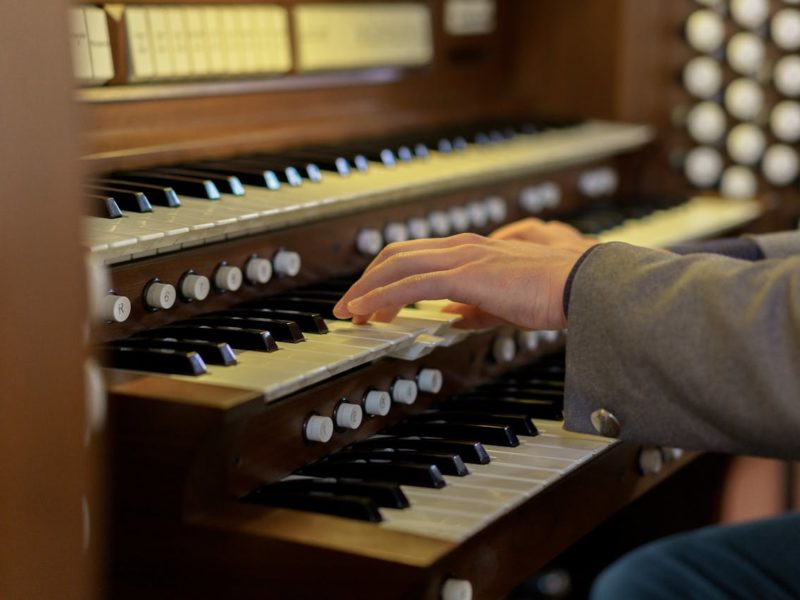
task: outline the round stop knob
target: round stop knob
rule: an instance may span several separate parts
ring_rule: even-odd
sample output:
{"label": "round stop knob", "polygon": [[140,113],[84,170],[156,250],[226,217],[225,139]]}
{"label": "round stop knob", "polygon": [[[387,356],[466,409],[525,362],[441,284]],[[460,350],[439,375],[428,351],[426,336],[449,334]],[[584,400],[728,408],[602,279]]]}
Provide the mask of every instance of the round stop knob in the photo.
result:
{"label": "round stop knob", "polygon": [[189,300],[201,301],[208,297],[211,288],[210,281],[207,277],[197,274],[191,273],[185,275],[180,282],[180,291],[182,296]]}
{"label": "round stop knob", "polygon": [[414,403],[417,397],[418,389],[416,382],[407,379],[397,378],[394,382],[391,388],[391,396],[393,401],[402,404],[409,405]]}
{"label": "round stop knob", "polygon": [[324,443],[329,441],[332,437],[334,428],[333,422],[331,418],[317,415],[313,415],[306,420],[304,435],[305,439],[310,442],[320,442]]}
{"label": "round stop knob", "polygon": [[350,403],[343,402],[340,403],[335,412],[336,425],[341,428],[348,429],[356,429],[361,425],[363,417],[362,409],[359,405]]}
{"label": "round stop knob", "polygon": [[436,394],[441,391],[443,384],[443,374],[439,369],[425,368],[420,370],[417,376],[417,388],[423,392]]}
{"label": "round stop knob", "polygon": [[496,363],[508,363],[513,361],[516,355],[516,345],[512,337],[506,336],[498,336],[494,341],[492,347],[492,355]]}
{"label": "round stop knob", "polygon": [[445,581],[441,589],[441,596],[442,600],[472,600],[473,594],[472,584],[467,580],[451,578]]}
{"label": "round stop knob", "polygon": [[176,298],[176,290],[171,284],[158,282],[153,282],[146,287],[145,294],[145,303],[149,309],[169,309],[174,305]]}
{"label": "round stop knob", "polygon": [[375,229],[363,229],[357,233],[356,240],[356,248],[358,252],[366,256],[375,256],[380,252],[384,245],[384,240],[381,232]]}
{"label": "round stop knob", "polygon": [[431,233],[431,228],[429,222],[423,218],[416,217],[409,220],[408,225],[409,234],[412,239],[422,239],[430,237]]}
{"label": "round stop knob", "polygon": [[396,222],[391,222],[386,225],[384,229],[384,238],[386,243],[388,244],[406,241],[409,239],[409,232],[407,227],[404,223]]}
{"label": "round stop knob", "polygon": [[131,313],[131,303],[128,297],[112,294],[107,294],[101,303],[100,308],[100,314],[102,319],[106,321],[117,322],[121,323],[127,320]]}
{"label": "round stop knob", "polygon": [[429,214],[428,219],[431,231],[433,235],[441,237],[449,235],[451,232],[450,220],[446,212],[442,211],[434,211]]}
{"label": "round stop knob", "polygon": [[371,390],[366,393],[363,403],[364,405],[364,409],[369,416],[385,416],[389,413],[391,406],[391,397],[388,392],[375,390]]}
{"label": "round stop knob", "polygon": [[272,261],[275,273],[281,276],[293,277],[299,274],[302,264],[301,256],[297,252],[286,250],[279,250],[274,256]]}
{"label": "round stop knob", "polygon": [[267,259],[254,256],[248,260],[245,266],[245,275],[251,284],[265,284],[269,282],[272,277],[273,271],[272,263]]}
{"label": "round stop knob", "polygon": [[243,280],[243,275],[241,270],[239,267],[227,265],[220,265],[217,269],[214,275],[214,285],[219,289],[223,291],[236,291],[241,287]]}

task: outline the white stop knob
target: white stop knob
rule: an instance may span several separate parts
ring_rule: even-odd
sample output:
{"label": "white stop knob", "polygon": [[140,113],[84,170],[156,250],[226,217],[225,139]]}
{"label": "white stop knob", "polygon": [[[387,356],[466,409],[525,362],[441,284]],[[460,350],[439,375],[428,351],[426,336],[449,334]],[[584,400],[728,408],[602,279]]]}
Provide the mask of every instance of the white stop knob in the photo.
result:
{"label": "white stop knob", "polygon": [[279,250],[274,256],[272,261],[275,273],[281,276],[293,277],[299,274],[302,264],[301,256],[297,252],[286,250]]}
{"label": "white stop knob", "polygon": [[148,286],[145,295],[145,303],[149,308],[158,309],[169,309],[174,305],[176,298],[176,290],[171,284],[155,282]]}
{"label": "white stop knob", "polygon": [[508,209],[506,200],[499,196],[490,196],[484,200],[484,204],[488,212],[490,222],[497,224],[502,223],[506,220]]}
{"label": "white stop knob", "polygon": [[428,221],[423,218],[416,217],[409,220],[408,225],[409,234],[412,239],[422,239],[430,237],[431,233],[431,227]]}
{"label": "white stop knob", "polygon": [[771,183],[779,186],[788,185],[797,179],[800,161],[797,152],[790,146],[783,144],[778,144],[770,147],[765,154],[762,163],[762,171],[766,179]]}
{"label": "white stop knob", "polygon": [[482,202],[472,201],[467,206],[467,210],[473,227],[482,228],[488,224],[489,220],[489,215],[486,207]]}
{"label": "white stop knob", "polygon": [[725,113],[719,105],[713,102],[707,101],[695,105],[690,111],[687,117],[687,129],[690,135],[698,142],[712,144],[716,142],[722,137],[725,132],[727,123]]}
{"label": "white stop knob", "polygon": [[334,428],[333,422],[331,418],[317,415],[312,415],[306,422],[304,434],[305,439],[310,442],[320,442],[324,443],[329,441],[332,437]]}
{"label": "white stop knob", "polygon": [[443,211],[434,211],[429,214],[428,219],[432,233],[436,236],[442,237],[450,234],[451,232],[450,220],[447,213]]}
{"label": "white stop knob", "polygon": [[777,138],[785,142],[797,142],[800,138],[800,103],[789,100],[784,100],[776,105],[773,109],[770,116],[770,125],[771,129]]}
{"label": "white stop knob", "polygon": [[710,98],[716,94],[720,89],[722,84],[722,69],[719,63],[715,60],[707,56],[699,56],[692,59],[685,67],[683,73],[683,82],[688,92],[697,97],[705,99]]}
{"label": "white stop knob", "polygon": [[720,184],[720,190],[723,196],[731,198],[744,199],[754,198],[757,192],[758,184],[757,179],[753,171],[745,166],[729,166],[724,172]]}
{"label": "white stop knob", "polygon": [[448,215],[450,224],[450,228],[454,233],[463,232],[468,230],[470,226],[470,220],[469,213],[465,207],[455,206],[457,207],[451,207],[448,211]]}
{"label": "white stop knob", "polygon": [[764,97],[763,90],[754,80],[741,78],[732,82],[727,88],[725,93],[724,102],[727,109],[734,117],[740,120],[747,121],[756,118],[762,109],[764,101]]}
{"label": "white stop knob", "polygon": [[705,53],[710,53],[718,49],[723,43],[725,36],[725,26],[722,17],[714,11],[705,9],[696,11],[689,16],[686,25],[686,37],[688,42],[695,50]]}
{"label": "white stop knob", "polygon": [[271,280],[273,272],[272,263],[268,259],[257,257],[252,257],[247,262],[245,266],[245,275],[250,283],[255,284],[266,284]]}
{"label": "white stop knob", "polygon": [[723,159],[717,150],[707,147],[699,147],[694,149],[687,154],[684,169],[687,178],[694,185],[701,188],[706,188],[711,187],[716,183],[720,176],[723,166]]}
{"label": "white stop knob", "polygon": [[472,584],[467,580],[450,578],[446,580],[442,586],[441,591],[441,600],[472,600],[473,594]]}
{"label": "white stop knob", "polygon": [[800,48],[800,12],[796,9],[786,8],[777,12],[772,18],[770,25],[770,30],[772,38],[776,45],[784,50],[792,51]]}
{"label": "white stop knob", "polygon": [[123,322],[128,319],[131,313],[131,303],[128,297],[111,294],[107,294],[101,303],[99,311],[102,319],[106,321],[119,322]]}
{"label": "white stop knob", "polygon": [[398,222],[391,222],[386,225],[384,229],[384,238],[387,244],[407,241],[409,238],[409,233],[405,224]]}
{"label": "white stop knob", "polygon": [[538,331],[519,331],[517,334],[517,343],[522,350],[530,352],[538,349],[540,337]]}
{"label": "white stop knob", "polygon": [[425,368],[419,371],[416,378],[418,388],[423,392],[436,394],[441,391],[443,384],[443,374],[439,369]]}
{"label": "white stop knob", "polygon": [[214,274],[214,285],[219,289],[225,291],[237,291],[241,286],[243,282],[243,275],[241,269],[235,266],[224,265],[219,267]]}
{"label": "white stop knob", "polygon": [[793,55],[789,55],[779,59],[774,68],[773,77],[775,86],[780,93],[789,97],[795,97],[800,95],[800,57]]}
{"label": "white stop knob", "polygon": [[388,392],[375,390],[372,390],[367,392],[364,398],[364,409],[369,416],[385,416],[390,412],[391,404],[391,397]]}
{"label": "white stop knob", "polygon": [[638,459],[639,467],[642,474],[647,475],[656,475],[660,473],[663,467],[663,456],[660,448],[656,447],[647,447],[641,449]]}
{"label": "white stop knob", "polygon": [[392,400],[400,404],[410,405],[416,401],[418,390],[416,382],[406,379],[396,379],[391,388],[391,392]]}
{"label": "white stop knob", "polygon": [[384,241],[383,236],[379,230],[369,228],[371,229],[363,229],[358,232],[356,238],[356,248],[358,252],[366,256],[375,256],[380,252],[384,245]]}
{"label": "white stop knob", "polygon": [[362,409],[359,405],[343,402],[337,406],[335,417],[336,419],[336,425],[341,428],[348,429],[356,429],[361,425],[363,417]]}
{"label": "white stop knob", "polygon": [[747,123],[738,125],[731,130],[726,142],[726,146],[728,153],[734,161],[746,165],[753,165],[760,159],[764,152],[766,145],[766,138],[762,130],[758,127]]}
{"label": "white stop knob", "polygon": [[763,63],[765,55],[765,46],[763,40],[755,34],[748,32],[741,32],[734,35],[730,40],[727,46],[726,50],[728,61],[732,68],[739,73],[746,75],[755,75],[760,69]]}
{"label": "white stop knob", "polygon": [[766,20],[769,14],[769,4],[768,0],[732,0],[730,6],[731,13],[735,21],[740,25],[746,28],[755,29],[761,26]]}
{"label": "white stop knob", "polygon": [[205,276],[194,274],[189,274],[182,278],[180,285],[180,290],[183,297],[190,300],[202,301],[209,296],[211,286],[209,279]]}
{"label": "white stop knob", "polygon": [[512,337],[506,336],[497,336],[492,345],[492,354],[493,358],[496,363],[507,363],[513,361],[516,355],[516,345]]}

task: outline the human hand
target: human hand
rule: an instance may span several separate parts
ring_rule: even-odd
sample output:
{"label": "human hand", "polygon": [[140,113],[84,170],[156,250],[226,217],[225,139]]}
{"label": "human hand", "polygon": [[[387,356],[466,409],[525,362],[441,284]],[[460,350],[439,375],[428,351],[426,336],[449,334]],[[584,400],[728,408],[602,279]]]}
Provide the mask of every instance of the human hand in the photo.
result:
{"label": "human hand", "polygon": [[547,246],[584,252],[600,242],[596,239],[582,234],[575,228],[565,223],[557,221],[550,221],[546,222],[536,218],[528,218],[508,224],[496,230],[489,235],[494,239],[516,240],[530,242]]}
{"label": "human hand", "polygon": [[465,316],[464,326],[484,325],[503,322],[527,329],[563,329],[566,325],[563,309],[563,296],[566,279],[583,251],[512,240],[491,239],[474,234],[460,234],[447,238],[427,239],[396,243],[385,248],[337,304],[333,313],[340,318],[352,317],[355,323],[363,323],[373,317],[394,316],[399,307],[422,300],[449,299],[459,303],[449,309]]}

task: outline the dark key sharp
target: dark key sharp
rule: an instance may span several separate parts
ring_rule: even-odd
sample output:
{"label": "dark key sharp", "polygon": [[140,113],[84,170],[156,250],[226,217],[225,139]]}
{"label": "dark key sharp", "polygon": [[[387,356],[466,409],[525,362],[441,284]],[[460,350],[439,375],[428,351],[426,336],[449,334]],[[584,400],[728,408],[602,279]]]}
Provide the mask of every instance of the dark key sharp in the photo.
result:
{"label": "dark key sharp", "polygon": [[207,179],[175,175],[160,174],[154,171],[137,171],[114,174],[114,177],[125,180],[152,184],[171,187],[179,193],[194,197],[211,200],[217,200],[221,197],[219,191],[212,181]]}
{"label": "dark key sharp", "polygon": [[297,493],[282,493],[272,494],[266,493],[244,497],[244,501],[265,506],[280,507],[309,512],[325,514],[371,522],[381,522],[382,518],[376,504],[369,498],[349,496],[338,496]]}
{"label": "dark key sharp", "polygon": [[438,489],[446,485],[443,475],[435,465],[422,465],[411,463],[368,462],[334,462],[322,461],[302,468],[299,473],[323,477],[341,477],[367,480],[390,481],[405,485]]}
{"label": "dark key sharp", "polygon": [[469,412],[461,410],[455,410],[446,403],[435,410],[414,415],[411,419],[415,421],[476,424],[499,425],[507,425],[518,435],[533,436],[538,435],[538,431],[531,418],[523,414],[505,414],[474,412]]}
{"label": "dark key sharp", "polygon": [[511,427],[502,425],[480,425],[453,423],[405,422],[392,427],[387,432],[391,434],[411,436],[434,437],[449,439],[474,439],[486,444],[510,447],[515,447],[519,445],[519,440]]}
{"label": "dark key sharp", "polygon": [[251,305],[261,308],[284,309],[298,310],[308,312],[313,312],[321,314],[325,318],[336,318],[333,314],[333,309],[338,301],[332,300],[311,299],[293,296],[281,296],[266,299],[252,303]]}
{"label": "dark key sharp", "polygon": [[301,179],[306,179],[312,182],[317,183],[321,181],[322,177],[320,169],[316,164],[307,161],[286,159],[278,156],[262,154],[259,154],[244,158],[253,162],[275,170],[282,169],[291,169],[301,177]]}
{"label": "dark key sharp", "polygon": [[181,204],[177,194],[173,188],[141,182],[133,182],[115,179],[99,179],[98,183],[102,185],[109,185],[118,188],[136,191],[140,191],[146,194],[152,205],[174,208],[180,206]]}
{"label": "dark key sharp", "polygon": [[325,147],[312,147],[299,150],[308,156],[312,156],[317,164],[321,164],[324,159],[335,160],[342,158],[346,160],[351,167],[360,172],[365,173],[369,171],[369,161],[367,157],[359,152],[351,151],[344,149]]}
{"label": "dark key sharp", "polygon": [[239,196],[245,195],[245,190],[241,182],[238,177],[230,175],[197,169],[172,167],[158,168],[156,172],[172,175],[195,177],[211,180],[221,192]]}
{"label": "dark key sharp", "polygon": [[279,350],[274,339],[268,331],[226,326],[214,326],[175,324],[136,335],[165,337],[188,338],[227,343],[234,348],[267,352]]}
{"label": "dark key sharp", "polygon": [[142,213],[147,212],[152,212],[152,205],[144,193],[137,191],[131,191],[123,189],[89,184],[89,188],[93,194],[102,195],[107,195],[113,197],[120,209],[132,212]]}
{"label": "dark key sharp", "polygon": [[476,441],[458,441],[429,438],[412,438],[388,436],[378,436],[361,441],[351,447],[355,449],[368,448],[383,449],[418,450],[424,452],[440,452],[456,454],[460,456],[465,463],[486,464],[490,463],[490,456],[481,443]]}
{"label": "dark key sharp", "polygon": [[113,197],[92,194],[87,198],[90,202],[90,206],[89,215],[111,219],[121,218],[123,214],[116,201]]}
{"label": "dark key sharp", "polygon": [[218,314],[202,315],[197,317],[188,322],[209,325],[217,325],[239,327],[254,329],[262,329],[268,331],[277,341],[295,343],[304,341],[304,336],[297,324],[292,321],[275,319],[250,317],[217,313]]}
{"label": "dark key sharp", "polygon": [[317,169],[338,173],[341,177],[350,175],[351,167],[347,159],[341,156],[325,156],[312,153],[304,154],[301,150],[284,155],[288,160],[309,161],[309,165],[313,165]]}
{"label": "dark key sharp", "polygon": [[277,190],[281,188],[281,183],[276,173],[269,169],[264,169],[256,167],[236,166],[233,163],[224,161],[203,161],[205,162],[191,163],[185,166],[202,170],[209,169],[229,175],[235,176],[245,184],[260,187],[265,187],[271,190]]}
{"label": "dark key sharp", "polygon": [[461,457],[457,454],[437,453],[430,452],[426,453],[406,450],[381,450],[353,449],[335,453],[327,457],[327,461],[339,461],[350,462],[358,460],[398,462],[410,462],[414,463],[436,465],[443,474],[462,477],[468,475],[469,471]]}
{"label": "dark key sharp", "polygon": [[377,506],[400,509],[407,508],[410,504],[406,496],[399,485],[385,482],[363,482],[355,480],[339,479],[300,478],[286,480],[271,484],[252,492],[250,496],[257,496],[261,493],[265,492],[269,494],[286,493],[312,493],[365,497],[371,499]]}
{"label": "dark key sharp", "polygon": [[109,196],[103,193],[91,194],[86,195],[91,200],[108,205],[109,198],[114,201],[119,209],[131,212],[142,213],[152,212],[152,207],[145,195],[139,193],[137,198],[125,197]]}
{"label": "dark key sharp", "polygon": [[237,363],[235,354],[230,346],[226,343],[197,340],[160,337],[142,338],[129,338],[112,343],[116,346],[125,346],[139,348],[158,348],[198,352],[206,364],[229,366]]}
{"label": "dark key sharp", "polygon": [[527,399],[548,400],[554,402],[562,402],[564,394],[563,389],[541,389],[517,387],[504,388],[499,386],[497,387],[479,388],[462,394],[465,396],[480,396],[490,398],[501,397],[510,397],[520,399]]}
{"label": "dark key sharp", "polygon": [[230,314],[241,315],[247,317],[264,318],[283,319],[292,321],[296,323],[302,332],[306,333],[325,334],[329,331],[323,317],[317,313],[292,310],[285,310],[262,308],[246,308],[238,307],[227,310],[224,314]]}
{"label": "dark key sharp", "polygon": [[532,418],[538,418],[552,420],[563,420],[562,404],[544,400],[505,398],[489,398],[478,396],[457,396],[448,401],[449,405],[468,411],[478,411],[492,413],[524,414]]}
{"label": "dark key sharp", "polygon": [[246,172],[250,170],[261,172],[268,170],[275,174],[279,181],[294,187],[302,185],[302,178],[296,168],[284,164],[277,166],[267,163],[256,158],[244,157],[238,157],[238,158],[215,162],[221,166],[225,166],[226,170],[239,171]]}
{"label": "dark key sharp", "polygon": [[206,366],[202,358],[198,353],[156,348],[139,348],[113,345],[104,347],[104,352],[110,366],[118,368],[162,373],[197,376],[207,372]]}
{"label": "dark key sharp", "polygon": [[537,378],[532,378],[528,380],[521,380],[517,379],[511,380],[501,380],[492,382],[478,386],[475,390],[495,392],[506,391],[510,395],[515,395],[518,393],[532,393],[536,391],[547,390],[563,393],[565,385],[564,380],[549,380]]}

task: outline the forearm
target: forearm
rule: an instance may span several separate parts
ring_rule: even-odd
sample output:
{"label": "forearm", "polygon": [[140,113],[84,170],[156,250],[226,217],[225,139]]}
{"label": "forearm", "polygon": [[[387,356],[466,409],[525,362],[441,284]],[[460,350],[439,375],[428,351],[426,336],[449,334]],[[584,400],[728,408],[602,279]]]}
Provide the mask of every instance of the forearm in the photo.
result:
{"label": "forearm", "polygon": [[779,261],[767,260],[754,263],[714,256],[680,257],[620,244],[605,244],[590,253],[572,281],[568,320],[566,415],[568,428],[594,433],[590,420],[591,412],[602,407],[613,413],[620,423],[622,438],[680,447],[800,457],[800,299],[800,257]]}

